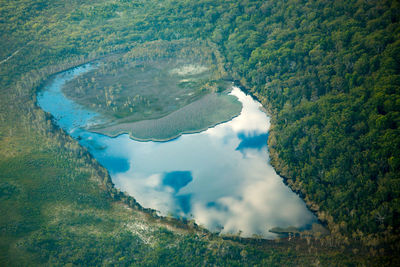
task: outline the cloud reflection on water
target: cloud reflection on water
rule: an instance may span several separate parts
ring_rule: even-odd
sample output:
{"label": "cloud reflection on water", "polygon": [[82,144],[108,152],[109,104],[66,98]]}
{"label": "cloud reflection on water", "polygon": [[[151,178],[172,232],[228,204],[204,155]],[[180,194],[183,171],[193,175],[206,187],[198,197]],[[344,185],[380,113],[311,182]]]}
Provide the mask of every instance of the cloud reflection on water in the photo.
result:
{"label": "cloud reflection on water", "polygon": [[117,187],[135,197],[143,206],[158,210],[165,215],[172,213],[178,216],[193,217],[197,222],[212,230],[228,233],[237,233],[241,231],[244,236],[261,235],[268,238],[275,237],[267,231],[274,226],[287,226],[306,227],[317,220],[307,209],[303,201],[286,186],[268,163],[269,159],[266,144],[270,122],[265,113],[260,110],[261,105],[245,94],[238,88],[234,88],[231,94],[236,96],[243,105],[241,114],[229,122],[220,124],[201,133],[184,135],[170,142],[140,142],[132,140],[125,134],[114,139],[85,131],[84,126],[93,122],[98,115],[88,111],[65,97],[59,88],[68,80],[91,68],[80,67],[68,72],[59,74],[37,98],[41,107],[55,116],[58,124],[76,138],[110,171],[113,181]]}
{"label": "cloud reflection on water", "polygon": [[[130,160],[132,168],[127,172],[116,174],[113,179],[117,186],[134,196],[142,205],[160,210],[163,215],[172,212],[179,216],[193,216],[196,221],[210,229],[215,230],[223,228],[222,233],[236,233],[240,231],[246,236],[258,234],[268,237],[274,237],[268,230],[273,227],[278,226],[284,227],[288,226],[305,227],[315,221],[314,217],[307,209],[299,197],[283,184],[282,180],[268,163],[268,154],[266,149],[267,133],[269,125],[269,119],[264,113],[260,111],[261,105],[245,94],[236,87],[232,92],[243,104],[243,109],[241,115],[226,123],[217,126],[201,133],[185,135],[171,142],[160,143],[154,142],[140,142],[134,141],[125,136],[121,136],[113,140],[107,140],[109,147],[115,147]],[[192,180],[183,186],[176,190],[168,184],[163,183],[163,176],[166,172],[178,174],[184,170],[190,170]],[[123,147],[124,151],[119,150]]]}

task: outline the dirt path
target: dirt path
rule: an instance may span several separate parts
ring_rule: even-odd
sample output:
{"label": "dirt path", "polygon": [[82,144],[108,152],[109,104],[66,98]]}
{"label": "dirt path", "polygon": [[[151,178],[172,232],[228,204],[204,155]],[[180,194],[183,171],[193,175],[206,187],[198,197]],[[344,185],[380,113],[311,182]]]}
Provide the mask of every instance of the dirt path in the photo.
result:
{"label": "dirt path", "polygon": [[5,59],[1,61],[0,60],[0,65],[6,62],[14,56],[21,50],[19,49],[13,53],[8,57]]}

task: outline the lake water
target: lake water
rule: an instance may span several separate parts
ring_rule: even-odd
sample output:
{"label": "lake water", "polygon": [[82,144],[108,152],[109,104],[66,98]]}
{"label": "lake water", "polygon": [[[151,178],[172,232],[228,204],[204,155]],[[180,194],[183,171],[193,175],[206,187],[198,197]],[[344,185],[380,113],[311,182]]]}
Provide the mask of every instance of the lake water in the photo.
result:
{"label": "lake water", "polygon": [[237,97],[243,106],[241,114],[230,121],[216,126],[200,133],[183,135],[176,139],[166,142],[143,142],[132,140],[127,134],[112,138],[86,131],[84,127],[105,119],[99,115],[66,98],[61,91],[63,83],[91,69],[89,64],[59,74],[49,81],[38,95],[38,103],[46,111],[50,112],[56,119],[56,123],[85,146],[98,161],[109,170],[113,181],[117,187],[134,197],[143,207],[157,209],[161,215],[171,215],[195,220],[199,224],[211,230],[226,233],[240,233],[244,236],[260,235],[266,238],[275,238],[275,234],[268,232],[270,228],[294,226],[302,229],[310,228],[312,223],[317,222],[316,218],[306,207],[305,203],[285,185],[269,163],[269,157],[267,145],[268,131],[270,124],[269,118],[261,109],[261,104],[235,86],[230,93]]}

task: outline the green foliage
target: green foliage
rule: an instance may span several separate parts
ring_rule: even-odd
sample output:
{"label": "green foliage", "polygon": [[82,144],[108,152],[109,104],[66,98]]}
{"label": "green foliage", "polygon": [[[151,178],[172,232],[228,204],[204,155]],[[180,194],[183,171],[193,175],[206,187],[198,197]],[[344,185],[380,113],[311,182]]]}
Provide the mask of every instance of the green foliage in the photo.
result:
{"label": "green foliage", "polygon": [[[400,154],[399,127],[399,73],[400,67],[399,30],[400,4],[396,1],[213,1],[209,0],[191,1],[156,0],[152,1],[60,1],[23,0],[19,1],[1,1],[0,6],[0,218],[0,265],[98,265],[102,264],[117,265],[263,265],[273,266],[292,265],[398,265],[399,193]],[[35,90],[52,74],[114,52],[128,51],[146,42],[157,40],[171,41],[183,39],[206,39],[218,62],[223,62],[233,78],[239,80],[268,107],[272,115],[273,128],[269,140],[272,161],[291,186],[302,193],[310,206],[317,210],[320,218],[328,222],[332,235],[320,240],[308,238],[291,242],[231,241],[181,229],[167,230],[144,213],[128,209],[120,202],[111,199],[116,189],[111,190],[107,174],[77,143],[51,124],[50,118],[35,106]],[[141,231],[143,225],[150,229]],[[359,246],[358,239],[365,245]]]}
{"label": "green foliage", "polygon": [[[379,1],[374,3],[366,1],[315,1],[307,2],[294,0],[285,2],[274,2],[244,1],[236,9],[241,13],[227,26],[229,30],[219,42],[223,47],[234,76],[259,97],[272,113],[274,126],[269,141],[273,163],[281,174],[289,179],[291,186],[306,195],[309,202],[332,227],[343,222],[346,226],[339,231],[348,236],[359,231],[370,235],[366,238],[358,237],[370,244],[374,238],[383,239],[396,236],[400,226],[399,205],[400,191],[399,182],[400,166],[398,161],[400,154],[399,94],[400,56],[400,7],[398,1]],[[322,213],[333,215],[333,221],[324,217]]]}
{"label": "green foliage", "polygon": [[67,83],[63,90],[68,97],[87,107],[112,118],[112,125],[121,122],[132,122],[147,119],[156,119],[164,116],[197,100],[211,91],[206,85],[214,78],[220,76],[216,71],[217,62],[213,62],[212,52],[201,44],[197,47],[194,43],[181,41],[173,42],[154,42],[136,47],[121,56],[115,56],[98,63],[95,69],[76,78]]}
{"label": "green foliage", "polygon": [[184,133],[198,132],[230,119],[240,113],[241,105],[234,97],[219,93],[229,90],[231,83],[221,80],[224,74],[223,67],[218,60],[217,51],[213,52],[205,42],[195,42],[187,40],[171,41],[172,42],[161,41],[149,42],[135,47],[126,53],[112,56],[95,64],[94,69],[70,81],[62,88],[64,93],[76,102],[103,115],[104,121],[91,127],[90,130],[112,136],[116,136],[123,133],[129,133],[131,137],[140,140],[167,140],[175,138]]}
{"label": "green foliage", "polygon": [[224,94],[209,93],[200,99],[181,108],[159,119],[146,120],[130,123],[120,123],[116,125],[106,126],[96,126],[91,128],[92,131],[112,136],[116,136],[122,133],[128,133],[134,139],[145,141],[153,140],[154,141],[163,141],[175,138],[185,133],[193,133],[202,131],[224,121],[228,121],[240,113],[242,106],[236,97]]}

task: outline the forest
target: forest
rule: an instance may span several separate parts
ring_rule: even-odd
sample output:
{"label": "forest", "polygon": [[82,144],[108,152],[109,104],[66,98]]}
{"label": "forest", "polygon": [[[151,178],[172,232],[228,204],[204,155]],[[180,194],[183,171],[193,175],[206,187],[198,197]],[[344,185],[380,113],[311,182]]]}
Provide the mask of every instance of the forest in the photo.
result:
{"label": "forest", "polygon": [[[304,1],[299,0],[269,1],[154,0],[150,1],[106,0],[85,1],[1,0],[0,8],[0,265],[129,265],[152,266],[158,265],[307,266],[313,265],[332,266],[398,266],[400,246],[400,9],[399,1],[380,0]],[[300,194],[330,232],[326,237],[300,236],[269,241],[258,238],[244,239],[239,236],[221,237],[198,227],[194,223],[155,216],[151,210],[145,210],[133,199],[115,189],[106,170],[96,162],[86,150],[53,123],[50,115],[39,109],[36,103],[36,93],[51,75],[85,63],[96,61],[143,47],[148,43],[161,40],[167,42],[181,40],[207,43],[224,79],[235,81],[260,101],[272,117],[272,126],[268,141],[272,164],[292,190]]]}
{"label": "forest", "polygon": [[[333,3],[318,1],[314,4],[308,3],[296,8],[276,3],[253,4],[252,8],[258,12],[245,12],[236,19],[237,23],[226,40],[218,40],[224,46],[228,62],[232,62],[233,75],[265,102],[274,117],[274,128],[268,141],[274,156],[273,163],[281,175],[285,177],[292,187],[306,195],[306,199],[322,220],[338,225],[338,229],[331,227],[344,236],[362,240],[367,243],[375,243],[398,235],[400,220],[399,193],[400,124],[400,81],[399,2],[389,1],[369,4],[362,1],[352,4],[346,0]],[[323,10],[322,14],[317,14],[316,10]]]}

